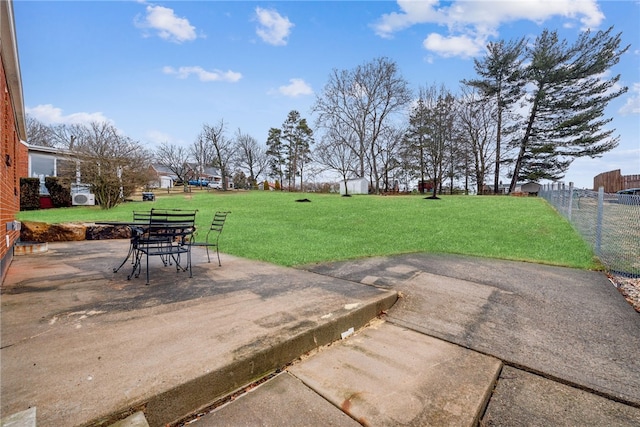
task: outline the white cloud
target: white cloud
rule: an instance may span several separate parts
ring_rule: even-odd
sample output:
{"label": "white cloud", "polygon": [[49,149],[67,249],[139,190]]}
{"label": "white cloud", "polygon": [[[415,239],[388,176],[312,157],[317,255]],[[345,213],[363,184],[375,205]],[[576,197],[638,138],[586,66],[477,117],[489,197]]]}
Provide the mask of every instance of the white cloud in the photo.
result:
{"label": "white cloud", "polygon": [[623,115],[640,114],[640,83],[634,83],[631,89],[631,93],[627,96],[627,100],[625,105],[619,109],[619,113]]}
{"label": "white cloud", "polygon": [[173,139],[170,135],[161,131],[155,130],[150,130],[145,133],[145,137],[151,142],[157,144],[165,143],[166,142],[170,143],[174,140]]}
{"label": "white cloud", "polygon": [[289,80],[290,84],[285,86],[280,86],[277,91],[282,95],[290,97],[296,97],[304,95],[310,95],[314,93],[310,85],[306,83],[303,79],[293,78]]}
{"label": "white cloud", "polygon": [[146,16],[141,20],[136,19],[136,24],[139,28],[156,30],[159,37],[163,39],[178,43],[193,40],[197,38],[195,27],[190,24],[187,18],[177,17],[172,9],[161,6],[148,5],[146,8]]}
{"label": "white cloud", "polygon": [[454,3],[447,12],[447,24],[451,26],[459,24],[476,26],[480,28],[485,27],[496,28],[503,23],[521,20],[527,20],[539,23],[556,16],[563,17],[570,20],[579,20],[583,29],[595,28],[604,20],[604,16],[597,5],[597,0],[555,0],[551,1],[529,0],[521,0],[517,1],[470,1]]}
{"label": "white cloud", "polygon": [[30,115],[45,124],[50,125],[66,124],[69,125],[73,124],[86,125],[95,122],[101,122],[112,123],[112,121],[106,117],[101,112],[89,113],[84,112],[74,113],[68,115],[64,115],[62,109],[55,107],[50,104],[42,104],[32,108],[26,107],[26,113]]}
{"label": "white cloud", "polygon": [[287,44],[287,38],[291,32],[291,28],[295,25],[286,17],[282,17],[276,10],[268,10],[257,7],[255,10],[259,25],[256,29],[256,34],[266,43],[278,46]]}
{"label": "white cloud", "polygon": [[566,25],[573,25],[578,21],[582,29],[595,28],[605,19],[597,4],[597,0],[555,0],[551,1],[529,0],[507,1],[494,0],[474,1],[457,1],[441,4],[440,0],[415,1],[411,0],[397,0],[400,11],[383,15],[377,22],[372,25],[377,35],[388,38],[394,33],[418,24],[435,24],[448,27],[448,35],[431,33],[423,43],[424,47],[443,56],[469,56],[473,54],[475,44],[484,43],[491,36],[496,36],[498,28],[503,24],[523,20],[541,23],[553,17],[559,16],[568,19]]}
{"label": "white cloud", "polygon": [[208,71],[199,66],[184,66],[177,69],[166,65],[163,69],[164,74],[176,75],[179,79],[185,79],[194,74],[198,77],[200,81],[207,82],[215,81],[238,82],[242,77],[243,74],[229,70],[227,72],[215,69],[211,71]]}
{"label": "white cloud", "polygon": [[444,57],[458,56],[461,57],[472,57],[481,54],[486,44],[486,39],[479,40],[475,40],[465,35],[444,37],[436,33],[431,33],[423,42],[423,46],[428,50],[436,53]]}
{"label": "white cloud", "polygon": [[393,12],[382,16],[377,23],[372,25],[377,35],[386,38],[391,37],[393,33],[410,27],[416,24],[429,23],[440,23],[444,22],[446,16],[436,9],[440,0],[413,1],[402,0],[398,0],[397,3],[401,10],[401,13]]}

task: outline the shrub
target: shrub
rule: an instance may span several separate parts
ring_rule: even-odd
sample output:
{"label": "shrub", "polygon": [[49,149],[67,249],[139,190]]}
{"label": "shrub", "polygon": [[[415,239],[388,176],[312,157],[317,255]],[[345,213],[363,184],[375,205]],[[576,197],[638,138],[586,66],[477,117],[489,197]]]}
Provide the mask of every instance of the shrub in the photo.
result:
{"label": "shrub", "polygon": [[280,191],[281,189],[280,182],[277,180],[276,179],[274,186],[274,190],[276,191]]}
{"label": "shrub", "polygon": [[57,177],[45,177],[45,185],[50,195],[53,206],[57,208],[60,207],[67,207],[71,206],[72,202],[70,188],[69,184],[63,180]]}
{"label": "shrub", "polygon": [[40,180],[37,178],[20,178],[20,210],[36,210],[40,208],[40,201],[39,194]]}

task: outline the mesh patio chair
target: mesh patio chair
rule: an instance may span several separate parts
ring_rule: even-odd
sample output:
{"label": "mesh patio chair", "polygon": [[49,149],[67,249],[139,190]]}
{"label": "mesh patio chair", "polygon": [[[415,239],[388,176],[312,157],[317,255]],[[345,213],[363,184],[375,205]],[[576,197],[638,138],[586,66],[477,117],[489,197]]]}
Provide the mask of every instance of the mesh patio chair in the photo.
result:
{"label": "mesh patio chair", "polygon": [[[175,263],[177,271],[189,271],[192,278],[190,245],[188,243],[195,228],[195,221],[196,211],[190,210],[160,210],[152,209],[145,229],[137,244],[135,262],[132,273],[128,278],[129,280],[132,275],[139,276],[141,268],[142,258],[146,259],[146,284],[149,285],[149,258],[153,256],[159,256],[165,266]],[[182,264],[181,256],[186,255],[186,266]]]}
{"label": "mesh patio chair", "polygon": [[205,241],[195,241],[197,230],[194,234],[192,241],[189,245],[194,246],[198,246],[205,247],[206,249],[208,261],[210,263],[209,247],[215,248],[219,264],[221,266],[219,251],[219,240],[227,215],[231,212],[227,211],[219,211],[216,212],[205,237]]}

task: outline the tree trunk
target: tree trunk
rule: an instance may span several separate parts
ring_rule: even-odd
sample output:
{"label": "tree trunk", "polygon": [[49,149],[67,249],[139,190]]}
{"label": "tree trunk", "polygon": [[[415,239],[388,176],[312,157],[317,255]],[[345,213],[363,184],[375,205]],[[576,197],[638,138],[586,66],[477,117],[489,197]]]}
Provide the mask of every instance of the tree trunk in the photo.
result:
{"label": "tree trunk", "polygon": [[522,139],[520,144],[520,148],[513,172],[513,176],[511,181],[509,189],[509,193],[514,192],[518,179],[519,172],[521,168],[524,157],[531,133],[532,128],[536,117],[540,95],[542,92],[543,86],[539,87],[534,100],[527,125],[527,128],[525,134]]}
{"label": "tree trunk", "polygon": [[495,165],[494,180],[494,194],[498,194],[499,192],[500,163],[501,159],[501,146],[502,124],[502,108],[500,104],[501,102],[501,92],[499,89],[497,94],[498,104],[497,130],[496,149]]}
{"label": "tree trunk", "polygon": [[380,192],[378,175],[377,170],[377,164],[375,156],[375,152],[373,142],[371,146],[372,166],[372,178],[375,179],[375,194],[379,194]]}

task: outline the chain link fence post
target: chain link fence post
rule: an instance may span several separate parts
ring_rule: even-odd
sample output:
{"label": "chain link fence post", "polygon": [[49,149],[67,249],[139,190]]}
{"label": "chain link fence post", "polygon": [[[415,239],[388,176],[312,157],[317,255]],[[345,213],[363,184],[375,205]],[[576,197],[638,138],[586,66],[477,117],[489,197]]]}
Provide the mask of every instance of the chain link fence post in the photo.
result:
{"label": "chain link fence post", "polygon": [[598,192],[597,213],[596,224],[595,247],[595,252],[598,257],[601,257],[602,230],[602,226],[604,209],[604,187],[600,186]]}
{"label": "chain link fence post", "polygon": [[572,218],[572,214],[573,196],[573,182],[569,182],[569,200],[567,214],[568,219],[571,223]]}

